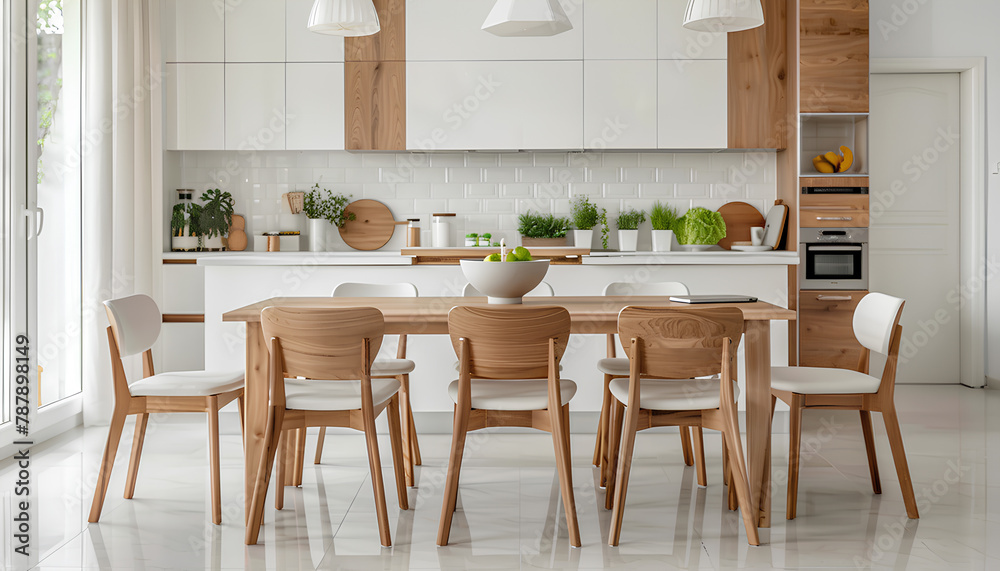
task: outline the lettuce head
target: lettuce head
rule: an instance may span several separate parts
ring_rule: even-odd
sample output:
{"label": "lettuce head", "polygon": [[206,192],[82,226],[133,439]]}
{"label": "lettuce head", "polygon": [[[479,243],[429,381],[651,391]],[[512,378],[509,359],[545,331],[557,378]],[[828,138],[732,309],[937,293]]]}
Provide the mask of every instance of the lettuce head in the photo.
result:
{"label": "lettuce head", "polygon": [[675,222],[673,229],[679,244],[686,245],[715,245],[726,236],[726,226],[722,215],[717,212],[701,207],[697,207],[689,209],[686,214]]}

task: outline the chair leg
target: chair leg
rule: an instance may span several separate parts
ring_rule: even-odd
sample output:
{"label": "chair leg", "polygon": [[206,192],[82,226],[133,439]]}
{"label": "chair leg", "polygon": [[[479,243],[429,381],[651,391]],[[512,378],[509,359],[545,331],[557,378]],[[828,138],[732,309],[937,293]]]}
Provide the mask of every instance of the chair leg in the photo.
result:
{"label": "chair leg", "polygon": [[314,464],[320,464],[321,462],[323,447],[325,443],[325,439],[327,428],[326,426],[319,427],[317,443],[316,447],[314,460]]}
{"label": "chair leg", "polygon": [[795,519],[797,512],[797,493],[801,436],[802,404],[802,400],[799,395],[793,394],[790,400],[789,448],[786,512],[786,519]]}
{"label": "chair leg", "polygon": [[245,437],[245,423],[244,400],[244,396],[241,394],[237,399],[238,409],[241,431],[241,435]]}
{"label": "chair leg", "polygon": [[690,466],[694,465],[693,453],[690,434],[690,430],[688,426],[678,426],[682,447],[682,452],[685,465]]}
{"label": "chair leg", "polygon": [[611,404],[609,424],[607,426],[608,433],[608,455],[601,469],[605,472],[606,486],[605,509],[611,510],[614,504],[615,488],[615,476],[619,459],[622,431],[622,424],[625,411],[624,406],[616,398]]}
{"label": "chair leg", "polygon": [[[599,419],[593,464],[595,466],[602,467],[608,455],[608,441],[609,439],[608,426],[610,422],[610,414],[613,396],[610,391],[610,383],[612,376],[605,374],[602,401],[602,406]],[[606,485],[603,469],[602,469],[600,486]]]}
{"label": "chair leg", "polygon": [[305,446],[307,429],[303,427],[294,431],[294,453],[293,486],[301,486],[303,476],[304,468]]}
{"label": "chair leg", "polygon": [[411,414],[408,391],[403,388],[408,388],[408,375],[402,375],[397,378],[400,382],[399,400],[401,420],[401,436],[403,444],[402,453],[402,466],[404,474],[404,482],[405,486],[410,487],[414,485],[413,461],[412,454],[414,448],[413,442],[417,436],[411,432]]}
{"label": "chair leg", "polygon": [[408,421],[410,432],[414,436],[410,443],[412,463],[414,465],[422,465],[422,460],[418,441],[416,436],[417,434],[411,406]]}
{"label": "chair leg", "polygon": [[569,406],[565,405],[560,407],[551,407],[549,411],[551,420],[553,440],[560,483],[560,487],[571,546],[580,548],[581,542],[573,489],[571,451],[569,443],[568,424]]}
{"label": "chair leg", "polygon": [[365,414],[363,421],[368,455],[376,506],[376,513],[381,544],[385,547],[391,547],[391,537],[384,488],[384,481],[382,472],[375,426],[375,418],[370,414]]}
{"label": "chair leg", "polygon": [[222,521],[221,506],[220,468],[218,399],[216,396],[208,397],[208,418],[210,466],[212,505],[212,520],[214,524],[220,525]]}
{"label": "chair leg", "polygon": [[280,430],[276,446],[277,466],[276,481],[277,483],[275,495],[275,510],[283,510],[284,490],[284,485],[287,467],[286,462],[282,461],[288,452],[289,441],[292,431],[284,430]]}
{"label": "chair leg", "polygon": [[[283,422],[284,410],[273,406],[269,408],[262,449],[258,467],[246,526],[245,545],[253,545],[257,544],[260,529],[263,520],[264,504],[272,470],[274,465],[279,441],[282,435],[281,426]],[[279,490],[284,486],[280,479],[276,481]],[[278,458],[279,464],[282,458]]]}
{"label": "chair leg", "polygon": [[448,544],[454,512],[456,507],[459,479],[467,433],[470,413],[470,409],[461,409],[456,405],[454,411],[454,420],[453,437],[445,486],[444,496],[437,540],[437,545],[444,546]]}
{"label": "chair leg", "polygon": [[609,535],[609,546],[615,546],[619,545],[623,515],[627,492],[628,482],[638,423],[639,410],[637,406],[625,407],[624,425],[622,431],[620,457],[617,462],[617,472],[615,476],[614,502]]}
{"label": "chair leg", "polygon": [[404,475],[405,458],[404,445],[401,434],[401,420],[399,408],[399,395],[397,394],[390,399],[386,409],[389,428],[389,433],[399,508],[403,510],[409,509],[408,503],[407,488]]}
{"label": "chair leg", "polygon": [[914,494],[897,415],[893,403],[889,403],[882,412],[900,486],[902,493],[907,514],[910,519],[919,519],[918,509]]}
{"label": "chair leg", "polygon": [[693,441],[692,445],[697,473],[698,484],[703,487],[707,486],[707,476],[702,427],[692,427],[693,437]]}
{"label": "chair leg", "polygon": [[91,509],[88,521],[92,523],[99,521],[109,482],[114,462],[127,414],[127,408],[116,408],[112,416],[108,436],[96,485]]}
{"label": "chair leg", "polygon": [[881,488],[876,453],[871,415],[868,410],[861,410],[860,415],[863,435],[865,443],[873,490],[875,494],[881,494]]}
{"label": "chair leg", "polygon": [[148,413],[141,413],[136,416],[136,420],[130,461],[124,494],[124,499],[131,499],[133,498],[136,481],[144,440],[144,436],[148,420]]}
{"label": "chair leg", "polygon": [[729,414],[723,413],[725,417],[727,445],[732,483],[730,488],[734,488],[747,535],[749,544],[754,545],[760,544],[756,518],[756,514],[752,513],[749,486],[745,461],[742,452],[742,445],[734,405]]}

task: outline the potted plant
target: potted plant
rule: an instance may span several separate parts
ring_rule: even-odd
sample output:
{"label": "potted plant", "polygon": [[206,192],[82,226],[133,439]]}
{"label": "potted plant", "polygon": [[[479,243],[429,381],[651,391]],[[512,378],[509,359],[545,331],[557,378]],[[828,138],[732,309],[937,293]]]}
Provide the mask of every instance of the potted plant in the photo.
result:
{"label": "potted plant", "polygon": [[235,202],[230,192],[217,189],[211,189],[204,192],[200,198],[204,203],[198,216],[198,224],[202,240],[202,249],[211,251],[224,249],[223,236],[227,235],[232,222]]}
{"label": "potted plant", "polygon": [[465,240],[465,245],[468,247],[474,247],[478,246],[478,240],[479,236],[478,233],[467,233]]}
{"label": "potted plant", "polygon": [[492,235],[491,233],[482,233],[479,240],[478,245],[486,247],[489,247],[491,243]]}
{"label": "potted plant", "polygon": [[565,238],[569,228],[569,218],[556,217],[551,214],[543,214],[528,212],[519,216],[519,222],[518,231],[522,237],[521,241],[523,246],[549,247],[564,246],[566,242]]}
{"label": "potted plant", "polygon": [[303,209],[308,219],[309,251],[317,252],[326,250],[327,232],[331,223],[339,229],[348,221],[355,220],[355,214],[345,211],[352,195],[333,194],[329,189],[321,189],[318,183],[303,197]]}
{"label": "potted plant", "polygon": [[573,233],[575,247],[581,247],[590,248],[592,244],[594,226],[602,225],[602,239],[605,250],[607,246],[606,209],[598,208],[596,204],[591,202],[587,196],[579,196],[571,205],[571,214],[574,228]]}
{"label": "potted plant", "polygon": [[661,252],[670,251],[674,235],[672,228],[678,217],[676,210],[668,205],[664,205],[658,201],[653,206],[650,215],[650,220],[652,227],[652,250],[656,252]]}
{"label": "potted plant", "polygon": [[695,207],[687,211],[684,216],[676,220],[673,229],[679,243],[685,250],[705,250],[716,244],[726,236],[726,226],[722,215],[717,212],[701,207]]}
{"label": "potted plant", "polygon": [[171,251],[196,251],[199,246],[199,224],[198,220],[201,210],[201,206],[193,202],[193,189],[177,189],[179,202],[173,206],[170,224],[171,232]]}
{"label": "potted plant", "polygon": [[638,226],[645,221],[645,212],[633,209],[628,211],[619,213],[616,223],[618,228],[619,246],[619,251],[636,251],[638,238]]}

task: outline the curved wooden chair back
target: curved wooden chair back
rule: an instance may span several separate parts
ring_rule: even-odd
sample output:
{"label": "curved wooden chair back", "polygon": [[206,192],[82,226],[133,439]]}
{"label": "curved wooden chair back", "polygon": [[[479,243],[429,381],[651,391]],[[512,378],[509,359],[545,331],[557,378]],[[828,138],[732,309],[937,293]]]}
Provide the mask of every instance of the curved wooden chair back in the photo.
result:
{"label": "curved wooden chair back", "polygon": [[570,335],[570,316],[568,311],[561,307],[531,307],[519,306],[497,307],[480,307],[458,306],[449,311],[449,333],[457,355],[462,359],[462,339],[468,349],[471,377],[479,379],[536,379],[549,377],[549,351],[550,339],[554,339],[554,349],[556,365],[565,351]]}
{"label": "curved wooden chair back", "polygon": [[[275,349],[271,339],[278,339],[281,355],[271,355],[271,359],[280,359],[285,376],[330,380],[359,380],[368,372],[381,344],[384,331],[384,317],[377,308],[304,308],[266,307],[261,314],[261,327],[270,352]],[[367,364],[363,358],[366,339],[369,345]]]}
{"label": "curved wooden chair back", "polygon": [[633,356],[632,339],[640,340],[641,348],[637,365],[640,377],[683,379],[720,374],[723,370],[724,353],[728,352],[730,361],[734,356],[744,329],[743,313],[737,308],[658,308],[629,306],[621,310],[618,320],[619,337],[626,354]]}

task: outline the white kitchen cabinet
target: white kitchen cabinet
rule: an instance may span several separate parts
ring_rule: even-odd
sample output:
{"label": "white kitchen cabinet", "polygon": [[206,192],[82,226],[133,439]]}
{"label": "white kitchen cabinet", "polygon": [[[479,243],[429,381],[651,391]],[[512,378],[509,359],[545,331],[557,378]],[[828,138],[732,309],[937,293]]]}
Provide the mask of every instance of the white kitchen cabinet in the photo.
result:
{"label": "white kitchen cabinet", "polygon": [[308,19],[314,0],[285,0],[285,39],[286,45],[284,62],[344,62],[344,38],[335,36],[311,32],[306,28]]}
{"label": "white kitchen cabinet", "polygon": [[286,149],[291,150],[343,150],[345,145],[344,126],[344,63],[287,63],[286,68]]}
{"label": "white kitchen cabinet", "polygon": [[658,147],[662,149],[726,149],[728,142],[728,89],[727,62],[718,60],[668,60],[658,62]]}
{"label": "white kitchen cabinet", "polygon": [[202,370],[205,368],[205,323],[164,323],[161,327],[160,335],[156,344],[159,351],[159,358],[155,360],[156,373],[179,371]]}
{"label": "white kitchen cabinet", "polygon": [[202,0],[164,0],[161,5],[161,38],[165,62],[216,62],[220,63],[224,61],[224,10],[219,3]]}
{"label": "white kitchen cabinet", "polygon": [[241,0],[237,1],[214,0],[208,4],[223,4],[225,13],[225,62],[285,62],[285,2],[278,0]]}
{"label": "white kitchen cabinet", "polygon": [[224,64],[203,63],[166,64],[165,93],[165,145],[167,150],[221,150],[225,148],[225,99]]}
{"label": "white kitchen cabinet", "polygon": [[205,274],[205,267],[194,264],[162,264],[163,296],[160,309],[163,314],[204,314]]}
{"label": "white kitchen cabinet", "polygon": [[656,60],[609,61],[584,61],[584,147],[590,149],[637,149],[657,147],[657,64]]}
{"label": "white kitchen cabinet", "polygon": [[472,61],[468,62],[407,62],[407,149],[580,149],[583,144],[583,61]]}
{"label": "white kitchen cabinet", "polygon": [[585,11],[584,26],[584,60],[618,60],[657,59],[657,0],[587,0],[582,5]]}
{"label": "white kitchen cabinet", "polygon": [[683,20],[688,0],[658,0],[657,12],[658,26],[658,59],[719,59],[724,60],[728,58],[727,36],[726,32],[698,32],[683,27]]}
{"label": "white kitchen cabinet", "polygon": [[499,37],[480,29],[496,0],[406,0],[406,52],[408,61],[555,60],[579,60],[583,58],[584,3],[580,2],[565,2],[567,13],[573,26],[572,30],[551,37]]}
{"label": "white kitchen cabinet", "polygon": [[283,150],[285,146],[285,64],[281,63],[225,64],[225,149],[230,150]]}

